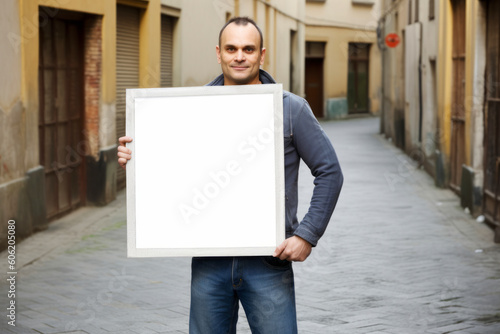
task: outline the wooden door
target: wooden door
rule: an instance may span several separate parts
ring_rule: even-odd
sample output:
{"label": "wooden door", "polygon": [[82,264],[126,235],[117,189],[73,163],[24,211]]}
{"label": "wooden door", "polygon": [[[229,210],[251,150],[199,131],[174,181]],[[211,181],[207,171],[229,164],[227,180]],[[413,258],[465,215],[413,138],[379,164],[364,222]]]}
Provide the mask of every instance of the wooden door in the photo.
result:
{"label": "wooden door", "polygon": [[485,151],[484,182],[483,211],[487,221],[496,227],[495,241],[500,243],[500,2],[496,1],[489,1],[487,15],[487,54],[485,95],[486,99],[485,104],[485,122],[484,137]]}
{"label": "wooden door", "polygon": [[368,72],[369,74],[369,52],[370,44],[360,43],[349,43],[348,77],[348,94],[347,94],[349,113],[364,113],[369,112],[369,101],[368,97],[369,79]]}
{"label": "wooden door", "polygon": [[324,105],[323,96],[324,96],[323,89],[323,58],[306,58],[305,79],[305,88],[306,98],[311,107],[314,114],[317,118],[321,118],[324,116],[323,103]]}
{"label": "wooden door", "polygon": [[450,187],[455,191],[460,193],[460,189],[462,170],[462,166],[465,162],[465,110],[464,106],[465,98],[465,50],[466,36],[465,32],[466,20],[466,0],[452,0],[453,20],[453,34],[452,57],[452,83],[453,81],[451,112],[451,130],[450,179]]}
{"label": "wooden door", "polygon": [[52,219],[77,207],[84,201],[85,186],[83,120],[84,109],[83,76],[83,25],[81,21],[68,20],[57,18],[44,18],[40,25],[39,43],[39,123],[40,163],[45,169],[46,210],[48,219]]}

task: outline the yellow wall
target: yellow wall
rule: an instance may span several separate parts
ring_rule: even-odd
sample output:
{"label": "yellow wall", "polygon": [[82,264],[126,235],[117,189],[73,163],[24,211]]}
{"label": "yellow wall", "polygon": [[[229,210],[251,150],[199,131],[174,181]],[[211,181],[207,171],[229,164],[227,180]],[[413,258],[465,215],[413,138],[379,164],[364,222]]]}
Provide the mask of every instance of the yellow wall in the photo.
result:
{"label": "yellow wall", "polygon": [[116,68],[116,4],[114,0],[99,1],[83,0],[78,1],[56,0],[39,0],[38,2],[22,0],[21,4],[22,40],[23,38],[22,57],[22,98],[26,108],[27,126],[30,134],[28,138],[29,160],[29,168],[39,164],[38,134],[38,59],[39,37],[38,6],[44,6],[93,14],[103,15],[102,28],[102,67],[100,124],[107,131],[100,131],[100,147],[116,144],[116,139],[114,135],[115,122]]}
{"label": "yellow wall", "polygon": [[369,76],[369,88],[370,110],[371,114],[380,114],[381,108],[381,98],[382,100],[381,91],[382,72],[381,65],[381,53],[378,47],[376,42],[374,42],[371,47],[370,51]]}
{"label": "yellow wall", "polygon": [[147,4],[138,1],[126,0],[121,1],[109,0],[96,1],[92,0],[39,0],[38,3],[33,1],[21,0],[21,15],[23,44],[22,53],[22,83],[23,101],[27,109],[27,127],[33,129],[30,133],[28,146],[30,150],[29,158],[30,166],[38,166],[38,137],[37,133],[38,111],[38,6],[44,6],[86,13],[98,15],[102,15],[102,64],[100,121],[99,142],[100,148],[116,144],[115,131],[116,83],[116,2],[145,8],[141,16],[140,33],[140,58],[139,75],[141,87],[159,87],[160,69],[160,0],[149,0]]}
{"label": "yellow wall", "polygon": [[99,147],[115,146],[117,139],[115,133],[116,95],[116,3],[143,8],[140,26],[140,56],[139,77],[140,87],[158,87],[160,79],[160,37],[162,8],[170,7],[178,10],[180,14],[175,29],[174,46],[174,84],[183,86],[202,85],[220,74],[220,67],[216,62],[215,49],[219,30],[225,22],[227,13],[234,15],[237,10],[240,15],[257,16],[257,20],[267,37],[268,58],[265,69],[270,71],[288,89],[289,53],[289,46],[280,36],[290,36],[290,29],[297,29],[299,41],[299,52],[301,56],[298,66],[300,95],[303,90],[303,80],[304,30],[303,25],[305,0],[273,0],[269,1],[247,0],[206,1],[156,0],[141,1],[129,0],[19,0],[21,48],[21,98],[26,117],[26,165],[22,172],[39,164],[38,125],[38,92],[39,6],[44,6],[98,15],[102,15],[102,66]]}
{"label": "yellow wall", "polygon": [[369,70],[369,94],[371,110],[372,113],[378,113],[380,109],[381,68],[380,52],[377,45],[376,35],[375,31],[370,31],[336,27],[316,26],[306,26],[306,41],[319,42],[326,42],[324,64],[324,98],[347,97],[348,71],[348,44],[354,42],[367,43],[371,43]]}
{"label": "yellow wall", "polygon": [[139,83],[140,87],[145,88],[160,87],[160,58],[161,36],[161,5],[160,0],[149,0],[149,4],[144,10],[141,16],[140,25],[140,53],[139,57],[140,61],[139,68]]}
{"label": "yellow wall", "polygon": [[310,2],[306,4],[306,25],[319,25],[343,27],[348,27],[360,30],[373,30],[377,27],[380,9],[381,9],[381,0],[374,0],[372,6],[352,4],[351,0],[336,1],[328,0],[324,2]]}
{"label": "yellow wall", "polygon": [[381,67],[381,55],[377,45],[376,29],[382,0],[374,0],[372,5],[357,5],[349,1],[342,1],[310,2],[306,4],[306,41],[319,42],[326,42],[324,65],[324,99],[340,97],[347,97],[348,75],[348,43],[370,43],[369,86],[370,112],[378,114],[380,110],[381,80],[382,76]]}
{"label": "yellow wall", "polygon": [[449,0],[439,0],[439,6],[440,10],[439,17],[439,36],[437,64],[437,90],[438,116],[440,149],[449,160],[450,153],[451,131],[451,103],[452,75],[452,63],[451,59],[452,41],[452,32],[451,5]]}
{"label": "yellow wall", "polygon": [[[0,42],[2,46],[0,68],[0,178],[0,184],[23,177],[27,169],[34,166],[27,145],[34,140],[33,134],[26,130],[26,123],[37,126],[36,120],[26,119],[26,112],[21,98],[22,90],[21,61],[20,57],[22,49],[21,26],[19,18],[20,7],[16,0],[7,0],[2,2],[0,9]],[[0,190],[0,201],[7,201]],[[2,209],[0,205],[0,218],[2,218]]]}
{"label": "yellow wall", "polygon": [[264,37],[264,46],[266,50],[266,60],[263,68],[284,85],[284,89],[289,89],[289,64],[290,52],[289,43],[290,29],[297,30],[298,49],[296,78],[298,82],[295,92],[303,95],[304,57],[304,32],[305,0],[240,0],[236,1],[232,0],[211,1],[201,0],[182,1],[174,0],[161,0],[162,5],[178,9],[180,13],[177,25],[178,33],[177,37],[181,56],[174,62],[174,66],[179,72],[179,79],[176,84],[182,86],[197,86],[206,84],[222,72],[216,60],[215,47],[218,42],[219,31],[226,21],[226,15],[234,16],[236,15],[252,17],[262,30]]}
{"label": "yellow wall", "polygon": [[[27,0],[22,0],[27,13],[24,17],[32,17],[38,13],[38,6],[45,6],[99,15],[103,15],[102,40],[102,98],[104,103],[114,103],[116,91],[116,4],[116,0],[103,0],[99,1],[89,0],[39,0],[37,4]],[[36,64],[35,70],[38,66],[38,42],[35,49],[34,43],[31,48],[33,61],[25,65],[33,67]],[[38,22],[36,22],[37,27],[36,34],[36,38],[38,41]]]}

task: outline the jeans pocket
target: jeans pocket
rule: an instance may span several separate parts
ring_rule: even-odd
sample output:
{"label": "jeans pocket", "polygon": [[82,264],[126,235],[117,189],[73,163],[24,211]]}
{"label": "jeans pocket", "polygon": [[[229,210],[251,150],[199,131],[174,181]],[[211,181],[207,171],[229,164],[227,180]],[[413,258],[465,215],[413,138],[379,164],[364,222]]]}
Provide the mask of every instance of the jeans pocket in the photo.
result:
{"label": "jeans pocket", "polygon": [[272,269],[285,270],[290,268],[291,266],[291,262],[287,260],[282,260],[278,258],[270,256],[265,256],[267,257],[262,257],[262,260],[266,266],[272,268]]}

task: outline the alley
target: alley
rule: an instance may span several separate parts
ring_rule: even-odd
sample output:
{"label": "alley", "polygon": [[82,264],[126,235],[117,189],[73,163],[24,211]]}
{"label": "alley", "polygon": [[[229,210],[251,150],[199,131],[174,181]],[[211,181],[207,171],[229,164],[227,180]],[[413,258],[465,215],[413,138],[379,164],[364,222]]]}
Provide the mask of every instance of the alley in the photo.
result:
{"label": "alley", "polygon": [[[379,119],[372,117],[322,123],[337,151],[345,176],[344,188],[328,229],[307,262],[294,264],[299,322],[299,333],[339,333],[343,334],[374,333],[398,334],[441,333],[500,334],[500,245],[493,244],[493,233],[487,226],[478,222],[460,208],[458,197],[448,190],[436,188],[433,179],[415,165],[410,158],[379,135]],[[111,333],[122,334],[187,333],[189,309],[190,258],[127,259],[126,254],[126,218],[125,195],[122,191],[117,200],[104,207],[85,207],[51,224],[48,230],[36,234],[17,245],[18,258],[16,327],[9,326],[4,315],[0,328],[1,333]],[[299,216],[305,214],[313,184],[307,167],[301,168]],[[250,333],[243,315],[240,311],[239,333]],[[0,288],[4,307],[8,289],[5,278]],[[7,262],[7,252],[2,252],[2,261]]]}

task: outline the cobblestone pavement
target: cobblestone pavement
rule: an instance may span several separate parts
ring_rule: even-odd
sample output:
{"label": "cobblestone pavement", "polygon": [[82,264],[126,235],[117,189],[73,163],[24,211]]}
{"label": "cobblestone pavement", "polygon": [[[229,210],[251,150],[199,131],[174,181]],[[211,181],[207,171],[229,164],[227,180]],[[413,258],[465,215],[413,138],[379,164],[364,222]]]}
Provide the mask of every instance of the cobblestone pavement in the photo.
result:
{"label": "cobblestone pavement", "polygon": [[[500,333],[500,246],[493,243],[493,233],[488,227],[472,218],[459,207],[459,199],[449,190],[435,188],[432,179],[415,165],[409,158],[378,134],[377,117],[322,123],[337,151],[345,176],[344,188],[330,226],[309,259],[303,263],[295,263],[299,333],[376,333],[395,334],[418,333],[452,333],[487,334]],[[126,257],[126,227],[125,194],[121,192],[116,201],[103,208],[85,207],[51,224],[48,230],[38,233],[17,245],[16,308],[16,327],[7,325],[7,253],[1,253],[5,278],[0,286],[1,303],[4,314],[0,327],[0,333],[115,333],[126,334],[187,333],[189,308],[190,258],[164,258],[130,259]],[[299,210],[304,215],[312,190],[312,179],[306,168],[302,168],[300,182],[301,202]],[[250,333],[242,311],[238,333]]]}

